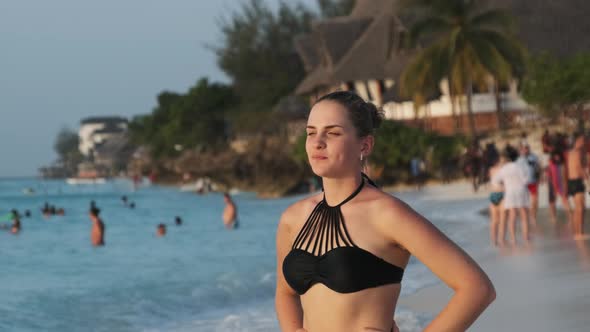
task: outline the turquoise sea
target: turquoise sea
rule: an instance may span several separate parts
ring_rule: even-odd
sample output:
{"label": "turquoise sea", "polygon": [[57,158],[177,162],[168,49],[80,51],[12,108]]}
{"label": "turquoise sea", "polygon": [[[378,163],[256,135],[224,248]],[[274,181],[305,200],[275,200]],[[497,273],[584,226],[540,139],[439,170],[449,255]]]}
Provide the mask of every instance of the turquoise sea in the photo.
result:
{"label": "turquoise sea", "polygon": [[[221,331],[278,331],[273,302],[275,279],[275,231],[281,212],[300,197],[266,200],[258,199],[253,193],[240,193],[234,196],[241,223],[237,230],[225,230],[221,221],[223,199],[221,194],[196,195],[173,188],[150,186],[133,191],[129,181],[117,180],[101,185],[71,186],[60,180],[31,179],[0,179],[0,219],[14,208],[22,214],[28,208],[33,215],[29,218],[22,217],[22,231],[17,236],[0,230],[0,331]],[[463,246],[470,246],[470,233],[487,225],[484,218],[476,216],[475,209],[485,206],[484,199],[475,197],[471,200],[443,200],[421,193],[409,192],[398,195],[430,219],[449,236]],[[419,262],[412,259],[405,276],[401,294],[408,294],[436,282],[434,276]],[[105,247],[93,248],[90,244],[90,222],[87,213],[91,199],[102,210],[101,215],[106,226]],[[417,330],[429,318],[400,308],[395,317],[404,331]],[[44,218],[40,210],[45,202],[65,209],[67,215]],[[159,222],[167,224],[168,234],[162,238],[155,237],[156,226]],[[126,208],[120,199],[123,194],[136,204],[136,209]],[[175,215],[184,219],[181,226],[173,225]],[[26,188],[32,188],[35,193],[24,193]],[[0,220],[0,224],[9,224],[8,220]]]}

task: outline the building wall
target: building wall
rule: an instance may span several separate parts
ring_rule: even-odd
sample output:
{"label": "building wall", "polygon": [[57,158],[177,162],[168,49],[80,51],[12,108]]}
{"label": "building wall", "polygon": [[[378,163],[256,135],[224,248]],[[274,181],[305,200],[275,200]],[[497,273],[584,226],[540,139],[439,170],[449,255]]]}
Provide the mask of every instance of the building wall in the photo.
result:
{"label": "building wall", "polygon": [[[119,132],[113,133],[97,133],[93,134],[95,131],[103,129],[107,126],[105,123],[95,122],[81,125],[79,131],[79,150],[84,156],[88,156],[95,145],[104,141],[112,137],[117,137],[121,134]],[[127,130],[128,126],[126,122],[122,122],[115,125],[119,128],[123,130]]]}
{"label": "building wall", "polygon": [[[432,117],[451,116],[453,113],[452,105],[450,97],[444,95],[439,99],[431,102],[427,105],[422,107],[418,110],[418,118],[427,117]],[[413,119],[417,116],[412,102],[396,103],[389,102],[382,106],[385,113],[386,118],[390,119],[401,120]],[[474,114],[496,112],[496,103],[495,96],[490,93],[483,93],[481,94],[474,94],[472,100],[472,109]],[[518,95],[514,95],[510,93],[504,93],[501,97],[501,106],[502,110],[512,111],[516,110],[520,111],[528,109],[528,105]],[[459,112],[461,108],[466,109],[465,98],[463,98],[455,106],[455,112]]]}
{"label": "building wall", "polygon": [[94,146],[94,141],[92,137],[92,133],[97,130],[103,129],[105,125],[102,123],[92,123],[86,124],[80,126],[79,133],[79,150],[84,156],[88,156],[91,150]]}
{"label": "building wall", "polygon": [[[469,120],[467,114],[463,114],[455,118],[452,116],[443,116],[428,118],[416,119],[401,119],[402,122],[410,126],[419,127],[446,135],[450,135],[458,132],[469,133]],[[492,131],[498,129],[498,119],[496,113],[488,112],[474,113],[474,120],[476,129],[478,133],[482,133]],[[506,124],[511,125],[517,124],[523,112],[519,111],[502,112],[503,120]]]}
{"label": "building wall", "polygon": [[[466,114],[453,117],[453,109],[446,80],[441,82],[441,97],[420,108],[417,115],[414,109],[413,102],[396,103],[390,102],[382,104],[382,92],[379,87],[378,81],[356,81],[352,84],[341,84],[337,86],[327,87],[315,93],[310,99],[311,105],[324,94],[338,90],[354,89],[362,98],[382,107],[386,119],[401,121],[410,125],[418,126],[444,134],[451,134],[457,131],[468,133],[469,129],[468,118]],[[472,108],[477,132],[483,132],[498,129],[498,119],[496,113],[496,98],[493,92],[487,93],[473,93],[472,98]],[[518,93],[515,82],[512,82],[508,92],[501,93],[501,109],[504,123],[508,125],[516,124],[523,113],[527,113],[530,108]],[[455,107],[456,114],[466,113],[465,97],[457,101]],[[384,80],[384,88],[390,88],[395,84],[392,80]],[[490,84],[489,91],[493,91],[493,84]],[[463,113],[459,104],[463,104]]]}

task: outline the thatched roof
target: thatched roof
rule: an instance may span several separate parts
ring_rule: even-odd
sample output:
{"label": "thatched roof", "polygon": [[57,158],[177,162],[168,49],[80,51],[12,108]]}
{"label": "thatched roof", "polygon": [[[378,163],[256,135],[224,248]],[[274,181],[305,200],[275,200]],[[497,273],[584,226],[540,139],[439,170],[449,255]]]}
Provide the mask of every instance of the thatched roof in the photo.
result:
{"label": "thatched roof", "polygon": [[[296,48],[305,65],[308,74],[296,89],[296,94],[308,94],[320,89],[351,81],[375,79],[391,79],[397,81],[401,73],[416,52],[400,50],[399,43],[402,34],[406,29],[405,25],[415,18],[403,16],[403,24],[399,17],[399,0],[357,0],[354,8],[350,16],[334,18],[318,22],[313,25],[311,34],[298,37],[296,41]],[[527,48],[533,52],[548,51],[559,56],[567,55],[582,51],[590,51],[590,0],[535,0],[492,0],[490,6],[508,8],[516,17],[519,36]]]}
{"label": "thatched roof", "polygon": [[320,42],[320,47],[325,56],[328,66],[333,66],[337,64],[344,55],[348,53],[350,49],[359,38],[366,34],[366,30],[373,18],[357,18],[350,16],[335,18],[315,23],[313,29]]}
{"label": "thatched roof", "polygon": [[310,72],[298,86],[296,89],[296,94],[306,94],[310,93],[316,89],[322,87],[329,86],[334,83],[331,72],[326,68],[322,66],[318,66]]}
{"label": "thatched roof", "polygon": [[304,65],[304,67],[307,72],[311,71],[315,68],[320,64],[320,53],[318,49],[315,44],[316,44],[312,35],[300,35],[295,38],[295,48],[299,55]]}
{"label": "thatched roof", "polygon": [[387,66],[389,61],[398,62],[398,57],[400,32],[405,30],[398,19],[392,15],[380,15],[374,19],[363,35],[357,39],[347,52],[333,69],[333,78],[338,81],[342,82],[360,80],[396,78],[399,76],[399,72],[391,69],[397,69],[392,66]]}
{"label": "thatched roof", "polygon": [[350,16],[355,17],[375,17],[384,14],[393,14],[395,9],[395,5],[400,1],[396,0],[357,0]]}
{"label": "thatched roof", "polygon": [[386,69],[387,60],[394,49],[395,35],[402,27],[398,19],[393,16],[393,0],[357,0],[351,16],[333,18],[314,23],[311,34],[299,37],[295,40],[297,50],[305,65],[308,75],[295,90],[297,94],[307,94],[318,88],[328,86],[336,83],[373,78],[386,78],[389,74]]}

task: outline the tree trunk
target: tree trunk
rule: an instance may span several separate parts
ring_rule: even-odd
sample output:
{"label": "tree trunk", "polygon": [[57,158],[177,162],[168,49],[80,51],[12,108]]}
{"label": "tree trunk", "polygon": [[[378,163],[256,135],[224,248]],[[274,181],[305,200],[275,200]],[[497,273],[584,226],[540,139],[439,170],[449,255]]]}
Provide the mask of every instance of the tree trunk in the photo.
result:
{"label": "tree trunk", "polygon": [[496,78],[496,80],[494,80],[494,90],[496,106],[496,111],[497,123],[498,129],[502,130],[503,132],[505,128],[503,118],[503,111],[501,101],[501,96],[499,82]]}
{"label": "tree trunk", "polygon": [[477,136],[474,117],[472,106],[472,81],[470,77],[467,81],[467,84],[465,88],[466,99],[467,105],[467,109],[469,125],[470,135],[472,138],[476,138]]}
{"label": "tree trunk", "polygon": [[456,103],[456,97],[452,89],[450,76],[449,74],[448,83],[449,93],[451,105],[451,110],[454,128],[454,133],[456,134],[459,128],[460,128],[459,117],[457,114]]}

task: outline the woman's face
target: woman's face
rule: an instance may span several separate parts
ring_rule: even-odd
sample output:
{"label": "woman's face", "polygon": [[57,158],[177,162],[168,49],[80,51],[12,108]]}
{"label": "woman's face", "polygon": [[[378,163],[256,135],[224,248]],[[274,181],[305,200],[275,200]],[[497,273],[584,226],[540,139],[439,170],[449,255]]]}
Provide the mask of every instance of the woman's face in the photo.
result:
{"label": "woman's face", "polygon": [[307,156],[313,171],[317,175],[323,177],[339,177],[359,173],[361,170],[360,155],[363,150],[363,140],[359,139],[355,129],[347,114],[345,107],[336,102],[326,100],[320,102],[313,106],[308,118],[306,148]]}

